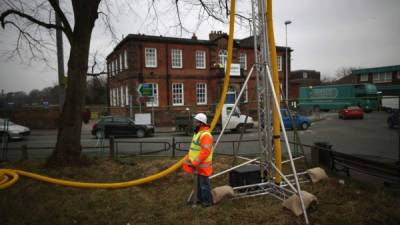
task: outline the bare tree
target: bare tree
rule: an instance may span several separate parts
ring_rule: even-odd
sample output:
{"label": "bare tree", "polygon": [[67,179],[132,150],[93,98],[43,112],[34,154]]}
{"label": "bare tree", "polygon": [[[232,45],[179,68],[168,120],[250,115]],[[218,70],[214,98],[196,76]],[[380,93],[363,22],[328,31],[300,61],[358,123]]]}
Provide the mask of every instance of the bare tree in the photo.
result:
{"label": "bare tree", "polygon": [[[2,11],[0,17],[0,21],[3,29],[9,28],[13,28],[17,30],[19,34],[16,49],[17,54],[19,54],[19,44],[24,40],[34,57],[41,57],[46,61],[43,50],[49,47],[40,39],[40,35],[35,35],[35,31],[50,29],[51,30],[60,29],[65,35],[70,45],[70,50],[68,62],[68,76],[66,94],[65,100],[60,117],[58,131],[56,147],[48,161],[52,165],[60,165],[75,164],[80,162],[81,148],[81,132],[82,120],[81,113],[84,106],[84,100],[86,89],[86,76],[88,68],[88,60],[91,37],[94,26],[99,14],[98,9],[101,0],[72,0],[68,3],[64,2],[59,5],[58,0],[36,1],[20,1],[5,0],[2,4]],[[61,21],[60,25],[56,25],[53,14],[59,17]]]}
{"label": "bare tree", "polygon": [[[26,48],[31,55],[31,60],[38,59],[43,61],[51,67],[50,59],[54,58],[55,53],[54,48],[55,39],[53,34],[53,30],[61,30],[66,37],[70,46],[69,58],[67,65],[68,77],[64,103],[59,121],[56,147],[48,161],[48,165],[58,165],[79,164],[81,159],[81,140],[82,112],[84,108],[86,92],[86,81],[87,75],[97,76],[105,73],[105,68],[100,72],[93,71],[95,67],[99,67],[95,54],[92,61],[93,66],[89,69],[89,53],[92,33],[96,20],[100,17],[106,28],[111,34],[113,39],[117,40],[110,21],[110,16],[116,15],[109,10],[113,7],[108,1],[92,0],[47,0],[3,0],[0,4],[0,20],[2,28],[17,31],[16,47],[11,51],[11,55],[23,58],[22,48]],[[198,0],[194,1],[178,0],[166,2],[159,0],[148,0],[148,16],[157,21],[156,26],[158,25],[161,6],[166,4],[174,9],[177,22],[172,25],[179,32],[190,32],[184,22],[193,19],[197,21],[197,27],[204,21],[210,18],[224,23],[229,13],[228,0]],[[128,8],[135,10],[130,0],[112,2],[116,5],[124,4]],[[55,23],[55,17],[59,17],[60,23]],[[197,14],[189,13],[196,9]],[[194,14],[197,18],[192,18]],[[243,19],[247,17],[239,16]]]}
{"label": "bare tree", "polygon": [[336,71],[335,76],[336,80],[337,80],[346,76],[350,75],[353,72],[351,71],[357,68],[353,67],[346,67],[345,66],[338,68]]}

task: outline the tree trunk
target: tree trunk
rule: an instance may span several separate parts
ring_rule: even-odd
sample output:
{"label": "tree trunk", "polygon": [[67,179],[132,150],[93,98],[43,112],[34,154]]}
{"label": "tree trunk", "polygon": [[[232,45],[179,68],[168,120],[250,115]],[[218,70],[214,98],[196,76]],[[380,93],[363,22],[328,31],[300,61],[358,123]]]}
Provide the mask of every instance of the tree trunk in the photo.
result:
{"label": "tree trunk", "polygon": [[84,0],[86,1],[73,0],[72,3],[74,10],[75,25],[71,42],[71,48],[68,63],[68,78],[65,101],[60,115],[59,122],[56,148],[48,160],[48,165],[55,166],[60,166],[80,164],[81,154],[82,149],[80,141],[81,141],[82,114],[85,103],[84,101],[86,93],[86,78],[87,74],[91,35],[97,16],[97,11],[100,0]]}

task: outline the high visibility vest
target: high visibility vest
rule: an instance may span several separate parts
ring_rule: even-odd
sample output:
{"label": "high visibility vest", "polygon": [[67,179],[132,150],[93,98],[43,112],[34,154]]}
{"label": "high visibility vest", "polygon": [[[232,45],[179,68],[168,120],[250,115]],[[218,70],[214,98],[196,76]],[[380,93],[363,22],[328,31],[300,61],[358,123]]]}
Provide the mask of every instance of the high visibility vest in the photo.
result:
{"label": "high visibility vest", "polygon": [[[189,173],[193,173],[194,172],[194,168],[190,166],[192,162],[198,160],[198,157],[202,148],[200,142],[201,138],[205,135],[210,135],[212,134],[208,131],[201,131],[196,134],[193,135],[192,141],[190,147],[189,152],[186,156],[186,159],[183,165],[183,169],[187,172]],[[213,150],[211,145],[211,151],[208,157],[203,161],[198,161],[199,165],[197,166],[199,174],[205,176],[210,176],[212,173],[212,166]]]}

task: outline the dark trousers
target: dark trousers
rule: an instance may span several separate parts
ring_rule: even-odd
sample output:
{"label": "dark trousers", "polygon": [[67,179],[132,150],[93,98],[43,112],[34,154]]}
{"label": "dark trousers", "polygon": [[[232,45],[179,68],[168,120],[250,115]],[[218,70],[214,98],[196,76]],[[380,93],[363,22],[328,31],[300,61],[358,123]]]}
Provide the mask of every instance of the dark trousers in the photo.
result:
{"label": "dark trousers", "polygon": [[202,204],[207,206],[212,205],[213,200],[211,192],[211,186],[209,177],[207,176],[198,175],[198,190],[197,195],[198,201]]}

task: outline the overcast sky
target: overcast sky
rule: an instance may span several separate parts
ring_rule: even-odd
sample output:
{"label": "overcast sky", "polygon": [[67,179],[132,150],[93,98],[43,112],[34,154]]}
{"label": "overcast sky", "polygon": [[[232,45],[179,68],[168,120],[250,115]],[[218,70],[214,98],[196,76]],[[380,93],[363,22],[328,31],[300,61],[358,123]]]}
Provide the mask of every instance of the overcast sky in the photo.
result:
{"label": "overcast sky", "polygon": [[[292,70],[309,69],[320,71],[323,76],[334,76],[336,70],[342,67],[374,67],[400,64],[400,0],[387,0],[383,1],[373,0],[280,0],[275,0],[273,7],[275,38],[277,45],[285,46],[285,31],[284,20],[291,20],[292,24],[288,25],[288,44],[294,51],[292,57]],[[0,29],[0,50],[2,54],[0,61],[0,88],[6,92],[22,90],[28,92],[33,89],[40,89],[57,83],[57,72],[49,68],[41,62],[33,62],[29,65],[22,63],[17,59],[9,60],[3,53],[10,49],[16,37],[16,33]],[[146,17],[146,5],[141,5],[133,4],[133,9],[119,9],[113,19],[114,23],[116,36],[120,39],[130,33],[144,33],[150,35],[180,36],[179,32],[169,28],[172,18],[168,18],[168,11],[174,8],[166,8],[159,19],[158,27]],[[98,51],[100,56],[104,58],[116,45],[103,27],[97,25],[93,34],[91,49]],[[199,39],[208,39],[208,33],[212,30],[221,30],[228,33],[228,25],[224,25],[211,21],[207,21],[200,26],[196,32]],[[235,38],[243,38],[249,36],[248,26],[238,24],[235,28]],[[194,24],[195,15],[189,13],[183,16],[184,23]],[[191,34],[183,33],[183,38],[190,38]],[[65,53],[65,64],[68,58],[68,49]],[[241,8],[246,7],[243,0]],[[56,68],[56,60],[52,66]]]}

